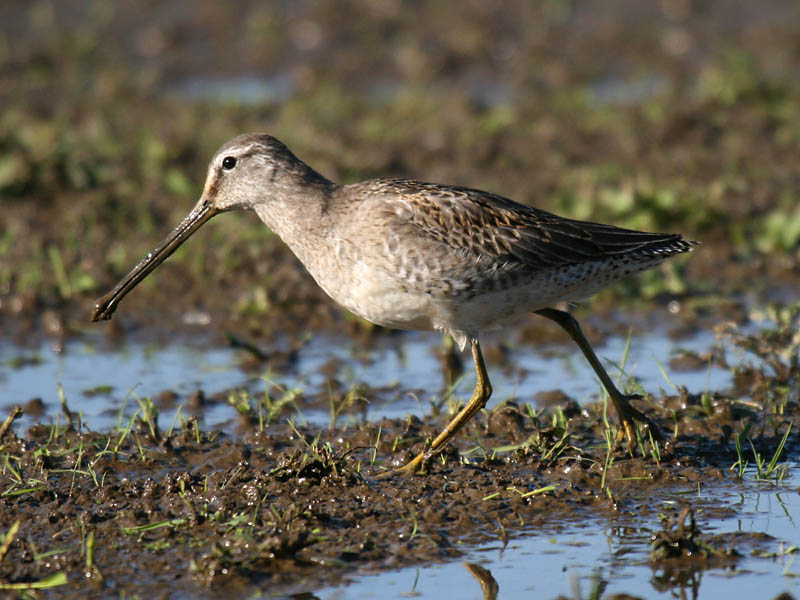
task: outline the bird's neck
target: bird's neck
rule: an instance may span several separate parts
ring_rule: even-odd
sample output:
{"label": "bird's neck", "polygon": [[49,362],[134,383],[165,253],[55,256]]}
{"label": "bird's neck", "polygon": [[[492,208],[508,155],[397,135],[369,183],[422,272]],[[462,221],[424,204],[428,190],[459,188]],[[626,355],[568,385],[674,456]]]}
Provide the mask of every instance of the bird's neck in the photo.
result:
{"label": "bird's neck", "polygon": [[313,171],[311,174],[306,174],[296,186],[288,185],[271,199],[254,207],[255,211],[261,220],[289,246],[302,262],[305,249],[310,246],[317,246],[326,235],[329,228],[328,223],[329,219],[328,210],[334,191],[339,186]]}

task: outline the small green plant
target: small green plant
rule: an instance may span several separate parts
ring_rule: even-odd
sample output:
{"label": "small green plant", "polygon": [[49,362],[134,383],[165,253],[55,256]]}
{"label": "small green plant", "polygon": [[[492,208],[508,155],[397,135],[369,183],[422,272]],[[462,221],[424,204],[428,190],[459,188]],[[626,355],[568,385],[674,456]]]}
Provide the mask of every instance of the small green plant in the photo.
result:
{"label": "small green plant", "polygon": [[712,396],[707,392],[703,392],[700,399],[701,405],[706,416],[711,417],[714,413],[714,408],[712,400]]}
{"label": "small green plant", "polygon": [[87,577],[91,577],[102,582],[103,578],[101,571],[95,562],[95,532],[93,530],[88,533],[85,544],[85,573]]}
{"label": "small green plant", "polygon": [[764,460],[755,449],[752,440],[749,440],[756,464],[757,470],[757,478],[760,480],[768,480],[774,476],[777,480],[782,480],[785,476],[788,469],[786,465],[778,465],[778,461],[784,449],[784,447],[792,428],[792,424],[790,423],[771,459],[768,464],[764,465]]}
{"label": "small green plant", "polygon": [[[288,389],[279,386],[265,377],[261,378],[266,382],[267,386],[259,404],[259,426],[261,431],[278,417],[286,406],[291,405],[298,411],[295,401],[302,394],[302,390],[298,388]],[[276,399],[272,398],[269,392],[273,386],[283,393]],[[262,417],[262,407],[266,410],[266,414]]]}
{"label": "small green plant", "polygon": [[664,379],[667,383],[675,392],[679,394],[680,390],[678,387],[671,379],[663,366],[660,361],[653,357],[653,360],[661,374]]}
{"label": "small green plant", "polygon": [[[92,290],[96,287],[96,282],[89,274],[81,272],[68,273],[60,250],[56,246],[50,245],[47,250],[58,293],[62,300],[69,300],[74,294],[78,294]],[[73,268],[77,269],[77,265]]]}
{"label": "small green plant", "polygon": [[604,434],[607,448],[605,462],[601,479],[601,489],[606,489],[606,477],[609,470],[612,466],[614,461],[613,453],[616,435],[609,429],[605,429]]}
{"label": "small green plant", "polygon": [[364,400],[364,393],[360,385],[353,385],[343,397],[337,401],[337,396],[333,392],[329,390],[329,430],[335,429],[339,418],[344,411],[354,406],[358,400]]}
{"label": "small green plant", "polygon": [[138,409],[131,417],[126,428],[120,430],[120,437],[112,452],[116,457],[126,438],[130,433],[132,429],[139,412]]}
{"label": "small green plant", "polygon": [[738,433],[734,438],[735,446],[737,454],[737,460],[730,468],[731,471],[736,471],[736,475],[741,481],[744,477],[747,467],[749,463],[744,457],[742,449],[742,439],[748,435],[751,425],[748,424],[743,431]]}
{"label": "small green plant", "polygon": [[381,439],[382,429],[382,425],[379,425],[378,430],[375,441],[371,449],[372,450],[371,454],[370,465],[373,466],[376,460],[379,447]]}
{"label": "small green plant", "polygon": [[549,492],[556,491],[556,485],[550,485],[544,486],[521,494],[520,498],[526,498],[538,495]]}
{"label": "small green plant", "polygon": [[654,438],[651,430],[648,430],[648,434],[651,448],[650,454],[652,459],[656,462],[656,464],[660,465],[661,459],[660,446],[658,441]]}
{"label": "small green plant", "polygon": [[568,421],[561,405],[555,407],[552,417],[552,427],[557,430],[561,431],[565,431],[568,425]]}
{"label": "small green plant", "polygon": [[[49,589],[67,584],[68,580],[65,572],[60,571],[41,580],[30,582],[22,582],[16,583],[0,582],[0,590],[16,590],[22,592],[40,589]],[[21,521],[17,520],[12,525],[6,534],[0,547],[0,562],[2,562],[15,539],[21,525]]]}
{"label": "small green plant", "polygon": [[160,434],[158,426],[158,419],[159,411],[150,397],[141,398],[135,395],[135,398],[140,407],[139,414],[140,419],[146,426],[152,440],[157,441],[160,439]]}
{"label": "small green plant", "polygon": [[788,470],[787,464],[779,465],[779,461],[792,428],[792,424],[790,423],[769,462],[758,451],[749,435],[751,428],[750,423],[734,437],[737,459],[729,469],[735,471],[738,478],[743,480],[749,461],[743,457],[742,440],[748,440],[756,468],[756,479],[762,481],[773,479],[780,481],[784,479]]}
{"label": "small green plant", "polygon": [[413,539],[417,536],[419,524],[418,519],[416,512],[413,507],[409,509],[409,516],[412,522],[412,529],[411,533],[409,537],[409,541],[413,541]]}
{"label": "small green plant", "polygon": [[560,457],[570,446],[571,435],[568,429],[560,429],[554,428],[551,436],[540,432],[536,432],[530,435],[527,439],[520,443],[492,448],[491,456],[493,457],[500,453],[513,452],[521,452],[538,454],[540,462],[554,461]]}
{"label": "small green plant", "polygon": [[22,408],[19,406],[14,406],[5,421],[0,426],[0,441],[13,424],[15,420],[22,416],[23,412]]}
{"label": "small green plant", "polygon": [[[230,405],[245,419],[251,423],[257,423],[261,432],[278,418],[286,406],[291,405],[299,412],[295,403],[302,390],[298,389],[286,389],[272,381],[267,374],[261,378],[266,384],[266,388],[262,396],[255,397],[245,390],[235,390],[229,393],[227,400]],[[271,388],[275,388],[282,393],[280,397],[274,399],[270,393]]]}
{"label": "small green plant", "polygon": [[443,407],[446,406],[449,414],[456,414],[461,407],[461,401],[457,398],[455,393],[466,375],[461,375],[449,384],[443,393],[441,399],[437,400],[435,396],[431,399],[431,411],[433,415],[437,415],[441,413]]}

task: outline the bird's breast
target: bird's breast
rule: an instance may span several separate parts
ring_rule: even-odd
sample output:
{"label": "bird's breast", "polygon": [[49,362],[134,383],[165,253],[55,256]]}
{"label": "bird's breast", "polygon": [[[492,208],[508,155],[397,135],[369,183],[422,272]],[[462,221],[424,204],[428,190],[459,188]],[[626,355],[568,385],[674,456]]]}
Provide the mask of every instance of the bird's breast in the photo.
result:
{"label": "bird's breast", "polygon": [[434,308],[431,303],[431,297],[403,281],[394,270],[387,265],[378,264],[364,256],[363,249],[356,247],[348,240],[338,240],[331,244],[324,256],[306,264],[306,268],[318,284],[333,300],[358,316],[381,326],[398,329],[425,330],[433,329]]}

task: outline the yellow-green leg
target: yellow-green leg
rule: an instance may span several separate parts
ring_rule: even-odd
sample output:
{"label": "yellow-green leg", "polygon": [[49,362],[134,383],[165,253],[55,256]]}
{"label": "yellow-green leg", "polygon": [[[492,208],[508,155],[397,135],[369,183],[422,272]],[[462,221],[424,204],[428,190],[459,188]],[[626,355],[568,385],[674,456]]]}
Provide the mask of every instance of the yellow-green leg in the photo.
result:
{"label": "yellow-green leg", "polygon": [[626,395],[618,390],[597,357],[583,333],[579,323],[572,315],[566,312],[550,308],[546,308],[534,312],[555,322],[563,328],[577,344],[601,381],[617,411],[622,426],[617,440],[618,444],[624,434],[627,444],[627,449],[631,450],[636,443],[636,430],[634,421],[639,421],[648,427],[654,439],[664,441],[657,427],[644,415],[630,404],[630,400],[642,398],[638,394]]}
{"label": "yellow-green leg", "polygon": [[483,408],[491,395],[492,390],[478,340],[471,341],[471,347],[477,375],[477,381],[475,389],[469,401],[448,424],[444,429],[433,441],[427,449],[422,452],[403,467],[396,470],[399,472],[412,473],[443,448],[446,443],[469,421]]}

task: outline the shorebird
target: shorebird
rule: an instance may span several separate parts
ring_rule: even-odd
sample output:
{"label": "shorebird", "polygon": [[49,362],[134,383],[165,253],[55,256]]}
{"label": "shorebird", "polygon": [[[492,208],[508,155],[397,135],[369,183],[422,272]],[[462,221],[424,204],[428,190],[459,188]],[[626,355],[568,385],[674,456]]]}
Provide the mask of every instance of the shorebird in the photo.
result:
{"label": "shorebird", "polygon": [[234,138],[219,149],[210,161],[202,196],[185,219],[93,307],[92,321],[110,319],[122,298],[213,216],[232,210],[252,210],[289,247],[318,284],[332,299],[363,319],[388,328],[441,331],[451,335],[462,351],[470,344],[478,381],[470,399],[426,448],[399,470],[412,473],[438,452],[485,405],[492,392],[479,341],[480,332],[531,311],[555,322],[576,342],[604,386],[620,420],[618,443],[624,437],[630,450],[637,440],[637,421],[659,440],[658,428],[630,402],[640,397],[619,392],[584,336],[578,321],[569,313],[552,307],[558,303],[584,300],[611,282],[657,265],[670,256],[690,251],[694,243],[677,234],[651,233],[568,219],[491,193],[468,188],[401,179],[375,179],[347,185],[335,184],[296,157],[282,142],[264,133],[247,133]]}

